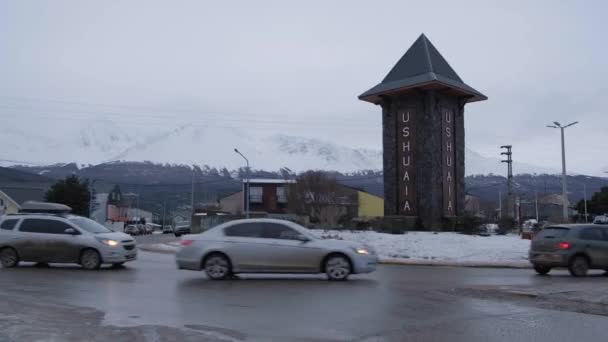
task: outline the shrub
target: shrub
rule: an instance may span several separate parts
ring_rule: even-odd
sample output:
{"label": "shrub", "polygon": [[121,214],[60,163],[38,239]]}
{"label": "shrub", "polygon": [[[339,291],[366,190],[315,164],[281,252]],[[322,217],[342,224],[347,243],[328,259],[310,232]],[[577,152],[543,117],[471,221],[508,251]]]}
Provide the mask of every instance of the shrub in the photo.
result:
{"label": "shrub", "polygon": [[449,231],[462,233],[471,235],[480,233],[480,226],[484,223],[483,219],[473,215],[464,215],[466,216],[454,217],[444,217],[442,220],[442,231]]}
{"label": "shrub", "polygon": [[515,219],[508,217],[502,217],[498,222],[498,224],[499,228],[497,232],[499,235],[503,235],[510,231],[511,231],[516,227],[516,223]]}

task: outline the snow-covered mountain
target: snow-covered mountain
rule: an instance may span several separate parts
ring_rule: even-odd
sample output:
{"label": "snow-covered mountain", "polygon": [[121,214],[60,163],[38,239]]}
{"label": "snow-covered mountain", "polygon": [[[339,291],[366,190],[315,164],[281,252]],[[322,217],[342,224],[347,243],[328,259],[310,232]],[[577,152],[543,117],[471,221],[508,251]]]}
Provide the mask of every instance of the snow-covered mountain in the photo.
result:
{"label": "snow-covered mountain", "polygon": [[[502,163],[500,158],[496,158],[486,157],[478,153],[467,148],[465,158],[466,175],[485,175],[489,174],[502,175],[506,175],[507,171],[507,167],[505,163]],[[515,161],[513,163],[513,174],[556,174],[560,171],[549,168]]]}
{"label": "snow-covered mountain", "polygon": [[[277,170],[286,166],[295,171],[314,169],[333,170],[345,172],[367,169],[378,170],[382,168],[382,153],[380,149],[355,148],[325,140],[279,134],[270,134],[260,131],[236,128],[185,124],[174,127],[138,127],[128,128],[108,120],[89,125],[73,122],[67,122],[48,129],[33,129],[23,125],[18,129],[6,126],[0,127],[0,143],[3,147],[0,156],[4,165],[13,163],[5,160],[34,162],[41,164],[49,164],[65,162],[75,162],[79,164],[96,164],[114,161],[148,161],[164,163],[209,165],[220,168],[235,169],[244,165],[243,159],[233,151],[237,148],[248,157],[253,169]],[[504,174],[506,169],[499,158],[488,158],[468,149],[466,153],[466,174]],[[533,165],[514,163],[515,173],[557,173],[553,170]]]}

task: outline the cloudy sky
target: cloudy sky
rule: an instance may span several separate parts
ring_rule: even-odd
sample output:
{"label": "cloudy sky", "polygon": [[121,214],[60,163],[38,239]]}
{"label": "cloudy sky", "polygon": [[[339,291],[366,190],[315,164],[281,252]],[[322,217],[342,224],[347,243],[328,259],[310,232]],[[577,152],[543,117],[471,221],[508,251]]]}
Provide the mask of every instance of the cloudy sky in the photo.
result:
{"label": "cloudy sky", "polygon": [[45,119],[76,120],[92,125],[101,118],[139,127],[165,126],[178,122],[202,122],[320,138],[356,147],[381,148],[380,108],[358,100],[357,96],[380,81],[416,38],[424,32],[466,83],[489,96],[489,101],[469,104],[466,109],[466,140],[469,148],[487,156],[497,156],[501,144],[513,144],[514,159],[560,170],[559,130],[544,127],[554,121],[581,123],[567,130],[567,160],[571,171],[599,175],[608,170],[608,84],[608,48],[606,41],[608,2],[604,1],[256,1],[51,1],[1,0],[0,11],[0,125],[26,125],[45,130]]}

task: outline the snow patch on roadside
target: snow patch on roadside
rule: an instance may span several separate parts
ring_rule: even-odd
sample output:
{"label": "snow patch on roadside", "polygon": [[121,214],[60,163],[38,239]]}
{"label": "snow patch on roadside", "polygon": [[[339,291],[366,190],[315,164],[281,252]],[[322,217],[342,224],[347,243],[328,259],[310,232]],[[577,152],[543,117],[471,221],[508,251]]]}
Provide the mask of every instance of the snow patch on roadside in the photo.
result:
{"label": "snow patch on roadside", "polygon": [[465,235],[456,233],[410,232],[399,235],[380,233],[372,231],[358,231],[314,230],[315,235],[337,237],[342,239],[366,244],[374,248],[382,260],[392,263],[423,264],[427,265],[480,266],[486,265],[490,266],[523,267],[528,265],[527,255],[530,244],[530,240],[522,240],[518,235],[491,236],[487,237]]}
{"label": "snow patch on roadside", "polygon": [[142,250],[143,251],[154,252],[163,253],[167,253],[171,254],[176,253],[179,248],[179,246],[178,245],[162,243],[157,243],[155,244],[142,244],[138,245],[138,249]]}

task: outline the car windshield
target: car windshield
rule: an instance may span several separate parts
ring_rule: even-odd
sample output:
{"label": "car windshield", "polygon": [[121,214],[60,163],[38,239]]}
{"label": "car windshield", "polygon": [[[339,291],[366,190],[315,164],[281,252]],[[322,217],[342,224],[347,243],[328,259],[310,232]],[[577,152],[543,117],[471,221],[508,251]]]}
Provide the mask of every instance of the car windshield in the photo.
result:
{"label": "car windshield", "polygon": [[90,219],[82,217],[73,217],[68,220],[73,223],[82,229],[94,234],[107,233],[113,232],[111,230],[96,222]]}

